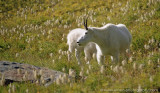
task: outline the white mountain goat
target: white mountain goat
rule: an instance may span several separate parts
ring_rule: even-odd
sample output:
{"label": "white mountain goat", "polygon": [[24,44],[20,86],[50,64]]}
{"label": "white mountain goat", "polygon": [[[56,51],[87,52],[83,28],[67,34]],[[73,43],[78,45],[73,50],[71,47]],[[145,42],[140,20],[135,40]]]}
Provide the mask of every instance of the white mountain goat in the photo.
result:
{"label": "white mountain goat", "polygon": [[130,45],[131,43],[132,37],[130,33],[126,27],[125,25],[121,24],[116,25],[112,24],[109,24],[111,23],[105,25],[105,26],[99,28],[97,27],[87,27],[87,19],[86,22],[84,20],[84,25],[87,31],[84,36],[81,37],[77,42],[79,46],[84,46],[89,42],[95,42],[97,45],[97,60],[99,64],[103,64],[103,57],[106,55],[110,55],[112,60],[112,61],[117,62],[119,61],[119,54],[122,53],[126,53],[127,48],[128,50],[130,49]]}
{"label": "white mountain goat", "polygon": [[[78,28],[76,29],[71,30],[67,36],[67,44],[69,45],[69,49],[68,49],[71,53],[75,51],[75,55],[79,65],[80,63],[81,65],[80,56],[80,52],[83,51],[84,51],[85,55],[85,62],[86,60],[88,65],[92,57],[95,58],[96,58],[96,52],[97,52],[96,48],[96,44],[92,42],[91,42],[84,46],[78,46],[77,41],[80,37],[84,35],[86,31],[85,29]],[[69,55],[69,59],[70,61],[70,57]]]}

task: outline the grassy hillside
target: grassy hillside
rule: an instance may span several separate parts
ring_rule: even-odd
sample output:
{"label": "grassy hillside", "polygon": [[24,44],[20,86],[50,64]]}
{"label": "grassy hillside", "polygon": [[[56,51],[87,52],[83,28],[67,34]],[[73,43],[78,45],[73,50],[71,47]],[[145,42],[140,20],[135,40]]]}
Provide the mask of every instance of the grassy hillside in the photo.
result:
{"label": "grassy hillside", "polygon": [[[13,86],[15,86],[15,91],[19,93],[30,91],[29,92],[33,91],[35,93],[70,92],[83,92],[91,92],[114,91],[123,92],[127,90],[131,92],[142,91],[141,89],[148,91],[152,91],[151,89],[160,89],[160,31],[160,0],[21,0],[23,1],[15,0],[10,0],[6,1],[2,0],[0,2],[0,60],[14,61],[22,63],[26,63],[38,66],[45,67],[61,71],[68,73],[70,68],[76,71],[76,78],[74,83],[70,83],[59,85],[53,84],[48,87],[38,86],[34,84],[26,83],[22,83],[20,84],[16,83],[12,84],[12,87],[7,86],[4,87],[0,86],[0,92],[5,93],[12,89]],[[71,30],[75,28],[83,28],[83,19],[86,15],[89,16],[88,21],[88,25],[96,27],[100,27],[108,23],[112,23],[117,24],[121,23],[126,25],[131,33],[133,38],[131,48],[131,57],[128,63],[121,61],[115,65],[112,64],[109,57],[106,57],[105,63],[106,67],[104,72],[100,73],[100,67],[95,60],[92,60],[90,65],[85,64],[83,53],[82,55],[83,65],[84,65],[83,69],[78,65],[73,53],[73,59],[68,63],[67,56],[67,51],[68,47],[66,44],[66,39],[67,33]],[[83,72],[86,77],[85,82],[83,82],[82,78],[78,73]]]}

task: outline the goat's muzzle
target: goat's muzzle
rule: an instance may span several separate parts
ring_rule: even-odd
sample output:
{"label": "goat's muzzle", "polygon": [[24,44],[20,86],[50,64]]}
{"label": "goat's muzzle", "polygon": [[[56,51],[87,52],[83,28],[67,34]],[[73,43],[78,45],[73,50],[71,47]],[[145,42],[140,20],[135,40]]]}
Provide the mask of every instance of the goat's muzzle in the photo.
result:
{"label": "goat's muzzle", "polygon": [[81,43],[77,42],[78,46],[80,46],[80,44]]}

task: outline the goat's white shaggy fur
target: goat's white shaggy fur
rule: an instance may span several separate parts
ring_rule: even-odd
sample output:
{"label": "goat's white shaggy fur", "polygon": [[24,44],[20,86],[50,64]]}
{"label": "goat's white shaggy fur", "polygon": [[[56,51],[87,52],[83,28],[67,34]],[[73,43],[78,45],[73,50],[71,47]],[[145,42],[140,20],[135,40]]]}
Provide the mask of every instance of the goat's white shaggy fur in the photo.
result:
{"label": "goat's white shaggy fur", "polygon": [[75,50],[75,55],[77,59],[79,65],[80,63],[81,65],[80,56],[80,52],[84,50],[85,55],[85,59],[89,65],[89,63],[92,57],[96,57],[96,52],[97,52],[96,48],[96,44],[92,42],[89,43],[83,47],[84,46],[79,46],[77,45],[77,41],[80,37],[84,35],[86,31],[85,29],[78,28],[76,29],[71,30],[67,36],[67,43],[69,46],[69,50],[68,48],[69,52],[74,52]]}
{"label": "goat's white shaggy fur", "polygon": [[84,36],[81,37],[77,42],[80,46],[84,46],[85,45],[89,42],[95,42],[97,45],[97,60],[100,65],[100,61],[102,65],[103,63],[103,57],[106,55],[111,55],[111,57],[113,57],[112,61],[117,62],[119,61],[119,54],[122,53],[126,53],[127,48],[129,50],[130,45],[131,43],[132,37],[126,26],[122,24],[115,25],[113,24],[108,24],[104,26],[99,28],[93,27],[88,27],[88,29]]}

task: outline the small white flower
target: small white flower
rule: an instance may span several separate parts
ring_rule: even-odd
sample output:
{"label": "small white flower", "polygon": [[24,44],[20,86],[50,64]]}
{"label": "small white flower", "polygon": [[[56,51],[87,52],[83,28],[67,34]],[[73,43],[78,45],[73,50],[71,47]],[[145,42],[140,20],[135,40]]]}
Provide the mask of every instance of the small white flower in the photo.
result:
{"label": "small white flower", "polygon": [[71,54],[69,53],[71,52],[67,51],[67,55]]}
{"label": "small white flower", "polygon": [[50,75],[50,79],[53,80],[54,76],[52,75]]}
{"label": "small white flower", "polygon": [[61,59],[62,58],[61,54],[58,59]]}
{"label": "small white flower", "polygon": [[48,54],[51,56],[49,57],[53,57],[53,53]]}
{"label": "small white flower", "polygon": [[68,77],[67,82],[70,83],[71,81],[70,77],[69,79]]}
{"label": "small white flower", "polygon": [[64,41],[64,38],[62,38],[62,41]]}
{"label": "small white flower", "polygon": [[55,62],[54,58],[52,61],[53,65]]}
{"label": "small white flower", "polygon": [[153,50],[151,53],[152,57],[154,54]]}
{"label": "small white flower", "polygon": [[19,55],[19,53],[16,53],[16,57],[20,56]]}
{"label": "small white flower", "polygon": [[57,78],[56,80],[56,84],[59,85],[61,84],[60,78]]}
{"label": "small white flower", "polygon": [[129,53],[129,49],[126,49],[126,53]]}
{"label": "small white flower", "polygon": [[114,67],[113,70],[116,74],[117,73],[119,72],[119,66],[118,65]]}
{"label": "small white flower", "polygon": [[65,68],[62,68],[62,71],[65,72]]}
{"label": "small white flower", "polygon": [[63,34],[63,38],[65,38],[65,34]]}
{"label": "small white flower", "polygon": [[118,4],[120,7],[122,5],[120,1]]}
{"label": "small white flower", "polygon": [[113,66],[111,64],[110,69],[113,70]]}
{"label": "small white flower", "polygon": [[84,67],[81,67],[81,71],[84,71]]}
{"label": "small white flower", "polygon": [[151,60],[149,60],[148,63],[148,65],[151,65]]}
{"label": "small white flower", "polygon": [[29,93],[29,89],[26,89],[26,93]]}
{"label": "small white flower", "polygon": [[43,73],[41,68],[39,71],[39,75],[42,75]]}
{"label": "small white flower", "polygon": [[69,76],[75,77],[76,74],[74,70],[73,69],[69,69]]}
{"label": "small white flower", "polygon": [[12,87],[12,83],[10,83],[9,86],[10,89]]}
{"label": "small white flower", "polygon": [[124,67],[127,62],[126,61],[126,60],[124,60],[123,59],[122,64]]}
{"label": "small white flower", "polygon": [[62,49],[61,49],[57,52],[60,54],[62,54]]}
{"label": "small white flower", "polygon": [[33,70],[33,75],[36,80],[37,78],[37,71],[35,70]]}
{"label": "small white flower", "polygon": [[90,66],[89,64],[89,70],[93,69],[92,68],[91,64]]}
{"label": "small white flower", "polygon": [[151,75],[149,79],[151,83],[152,81],[153,83],[153,77]]}
{"label": "small white flower", "polygon": [[140,64],[139,67],[139,69],[142,69],[144,65],[145,64]]}
{"label": "small white flower", "polygon": [[121,72],[122,73],[124,73],[124,70],[122,66],[120,66],[119,69]]}
{"label": "small white flower", "polygon": [[103,74],[105,69],[104,70],[104,65],[102,65],[100,71],[101,74]]}
{"label": "small white flower", "polygon": [[17,74],[20,74],[21,72],[21,70],[19,69],[17,69]]}
{"label": "small white flower", "polygon": [[24,73],[23,78],[23,80],[26,80],[26,75]]}
{"label": "small white flower", "polygon": [[107,24],[105,23],[104,21],[102,24],[103,26]]}
{"label": "small white flower", "polygon": [[142,92],[142,89],[140,84],[139,83],[137,92]]}
{"label": "small white flower", "polygon": [[86,72],[89,76],[89,70],[87,68]]}
{"label": "small white flower", "polygon": [[150,47],[149,45],[144,45],[144,47],[147,51]]}
{"label": "small white flower", "polygon": [[80,72],[79,76],[83,77],[84,73],[83,75],[83,71],[80,71]]}
{"label": "small white flower", "polygon": [[129,62],[133,62],[133,58],[132,56],[129,58]]}
{"label": "small white flower", "polygon": [[11,89],[9,87],[8,92],[9,93],[11,93]]}
{"label": "small white flower", "polygon": [[12,92],[15,93],[16,89],[14,83],[12,86]]}
{"label": "small white flower", "polygon": [[65,84],[66,84],[67,80],[65,75],[63,75],[63,77],[61,79],[62,83]]}
{"label": "small white flower", "polygon": [[36,84],[39,84],[39,80],[36,80]]}
{"label": "small white flower", "polygon": [[43,77],[41,77],[41,83],[44,84],[45,84],[45,81]]}
{"label": "small white flower", "polygon": [[153,37],[152,36],[151,43],[153,44],[155,41]]}
{"label": "small white flower", "polygon": [[65,55],[65,51],[62,51],[62,55]]}
{"label": "small white flower", "polygon": [[64,55],[67,55],[68,54],[67,51],[64,51]]}
{"label": "small white flower", "polygon": [[48,34],[47,39],[50,39],[50,36]]}

